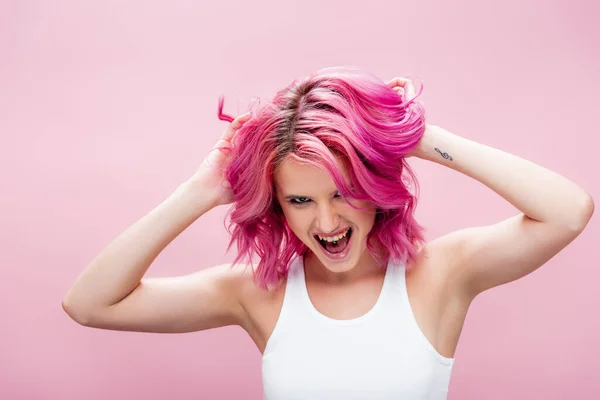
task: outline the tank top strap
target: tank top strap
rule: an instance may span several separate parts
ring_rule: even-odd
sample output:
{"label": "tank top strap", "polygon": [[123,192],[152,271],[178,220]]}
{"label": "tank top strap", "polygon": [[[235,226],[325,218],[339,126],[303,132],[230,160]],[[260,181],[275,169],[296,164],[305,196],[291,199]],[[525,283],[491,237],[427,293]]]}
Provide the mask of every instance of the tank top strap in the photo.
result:
{"label": "tank top strap", "polygon": [[390,262],[391,271],[390,278],[390,290],[388,294],[388,301],[386,304],[388,314],[398,316],[398,320],[402,323],[403,336],[406,341],[419,344],[432,354],[437,361],[444,365],[452,365],[454,359],[440,355],[423,333],[418,324],[413,312],[407,288],[406,265],[404,262],[398,261],[396,262]]}
{"label": "tank top strap", "polygon": [[390,259],[387,266],[389,283],[387,289],[389,293],[387,293],[388,300],[388,304],[393,307],[398,307],[398,304],[402,303],[405,297],[404,292],[406,291],[405,278],[405,264],[398,260]]}
{"label": "tank top strap", "polygon": [[[298,302],[302,294],[304,282],[304,274],[302,262],[302,255],[296,255],[290,262],[286,282],[286,286],[284,298],[284,306],[290,306],[294,303]],[[289,300],[285,305],[285,299]]]}
{"label": "tank top strap", "polygon": [[263,356],[269,353],[270,349],[276,346],[279,341],[283,340],[297,332],[297,327],[301,327],[306,323],[302,320],[308,317],[305,305],[303,299],[305,287],[304,286],[304,275],[302,263],[302,255],[298,255],[290,260],[285,286],[281,309],[275,326],[266,344]]}

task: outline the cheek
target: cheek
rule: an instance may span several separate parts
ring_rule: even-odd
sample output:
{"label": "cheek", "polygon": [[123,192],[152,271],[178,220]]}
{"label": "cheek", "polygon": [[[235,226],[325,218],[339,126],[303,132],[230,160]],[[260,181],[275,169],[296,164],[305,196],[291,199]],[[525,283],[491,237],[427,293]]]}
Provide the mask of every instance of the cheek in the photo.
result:
{"label": "cheek", "polygon": [[354,214],[355,222],[361,226],[371,228],[375,222],[376,216],[376,208],[369,203],[359,205],[362,207],[370,207],[370,209],[364,211],[358,210],[354,210]]}
{"label": "cheek", "polygon": [[306,217],[303,218],[301,213],[296,210],[290,209],[286,206],[283,210],[284,216],[288,225],[293,232],[297,235],[302,235],[307,229],[306,228],[307,221]]}

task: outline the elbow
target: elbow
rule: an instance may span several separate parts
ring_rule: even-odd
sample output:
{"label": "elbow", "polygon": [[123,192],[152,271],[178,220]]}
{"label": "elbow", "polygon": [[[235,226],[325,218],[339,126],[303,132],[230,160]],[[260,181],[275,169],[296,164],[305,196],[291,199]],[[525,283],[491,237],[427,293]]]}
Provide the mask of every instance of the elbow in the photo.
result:
{"label": "elbow", "polygon": [[62,308],[67,315],[73,320],[79,324],[83,326],[89,326],[90,319],[87,313],[83,312],[75,307],[65,299],[63,299],[62,304]]}
{"label": "elbow", "polygon": [[578,207],[577,217],[574,222],[571,228],[576,232],[580,232],[584,230],[591,218],[594,212],[595,207],[593,199],[591,195],[587,194],[582,200],[580,205]]}

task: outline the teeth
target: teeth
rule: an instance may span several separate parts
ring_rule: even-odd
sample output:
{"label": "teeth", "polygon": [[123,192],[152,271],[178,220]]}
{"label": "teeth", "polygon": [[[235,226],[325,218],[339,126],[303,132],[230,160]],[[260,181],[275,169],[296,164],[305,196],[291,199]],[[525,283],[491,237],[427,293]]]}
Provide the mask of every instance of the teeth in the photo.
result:
{"label": "teeth", "polygon": [[337,241],[346,236],[349,231],[349,228],[348,228],[345,233],[329,238],[324,238],[319,235],[317,235],[319,239],[324,240],[322,241],[332,242]]}

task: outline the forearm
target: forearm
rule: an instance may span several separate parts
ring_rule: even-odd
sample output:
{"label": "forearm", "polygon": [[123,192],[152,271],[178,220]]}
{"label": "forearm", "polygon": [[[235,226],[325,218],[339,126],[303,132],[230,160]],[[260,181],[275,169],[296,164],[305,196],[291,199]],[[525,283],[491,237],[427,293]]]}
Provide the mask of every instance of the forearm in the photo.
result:
{"label": "forearm", "polygon": [[538,221],[551,223],[563,227],[578,229],[584,227],[593,212],[593,201],[586,191],[571,181],[556,173],[515,155],[503,151],[456,135],[438,126],[429,125],[419,145],[417,157],[432,161],[451,168],[479,181],[494,191],[529,217]]}
{"label": "forearm", "polygon": [[134,290],[154,260],[166,246],[197,219],[213,207],[210,201],[200,186],[186,182],[178,187],[171,195],[146,215],[119,235],[93,259],[78,277],[63,300],[63,307],[69,312],[83,317],[99,309],[113,305],[125,297]]}

